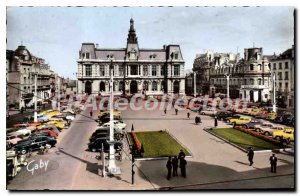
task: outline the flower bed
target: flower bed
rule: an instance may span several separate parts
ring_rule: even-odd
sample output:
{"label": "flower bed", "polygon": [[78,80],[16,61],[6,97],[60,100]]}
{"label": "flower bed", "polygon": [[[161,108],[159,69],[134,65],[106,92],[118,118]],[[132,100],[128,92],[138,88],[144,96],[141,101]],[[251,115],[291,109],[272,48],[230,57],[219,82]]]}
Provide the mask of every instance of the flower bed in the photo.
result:
{"label": "flower bed", "polygon": [[254,131],[250,129],[245,128],[241,126],[235,126],[234,128],[236,129],[244,132],[257,137],[269,142],[274,143],[272,144],[278,145],[280,142],[277,140],[271,137],[269,137],[258,132]]}
{"label": "flower bed", "polygon": [[135,132],[131,132],[130,134],[131,134],[133,140],[133,144],[135,149],[137,152],[141,152],[142,146],[141,142],[139,141],[137,137]]}

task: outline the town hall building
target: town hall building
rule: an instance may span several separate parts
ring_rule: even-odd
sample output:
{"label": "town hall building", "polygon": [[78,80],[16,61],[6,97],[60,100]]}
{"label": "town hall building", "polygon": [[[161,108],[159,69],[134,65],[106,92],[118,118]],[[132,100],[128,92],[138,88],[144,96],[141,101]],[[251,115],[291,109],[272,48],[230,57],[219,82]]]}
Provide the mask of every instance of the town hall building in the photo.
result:
{"label": "town hall building", "polygon": [[184,62],[181,50],[179,45],[165,45],[160,49],[150,49],[140,48],[138,42],[134,26],[134,20],[131,18],[126,48],[104,48],[98,47],[98,44],[90,43],[82,43],[81,49],[79,52],[77,80],[77,86],[79,94],[109,95],[110,89],[109,83],[110,77],[110,69],[113,68],[113,76],[114,80],[113,89],[115,95],[127,94],[128,95],[136,94],[157,95],[170,94],[185,95],[185,85]]}

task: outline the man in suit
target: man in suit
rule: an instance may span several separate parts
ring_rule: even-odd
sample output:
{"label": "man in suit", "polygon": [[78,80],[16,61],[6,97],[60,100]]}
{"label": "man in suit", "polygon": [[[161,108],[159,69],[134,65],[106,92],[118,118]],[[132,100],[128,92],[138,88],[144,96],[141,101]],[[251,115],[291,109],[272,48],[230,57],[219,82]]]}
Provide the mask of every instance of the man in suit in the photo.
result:
{"label": "man in suit", "polygon": [[181,175],[185,178],[186,178],[186,168],[187,162],[184,157],[181,157],[180,162]]}
{"label": "man in suit", "polygon": [[248,157],[249,163],[250,161],[250,166],[252,166],[253,162],[254,152],[252,148],[253,147],[249,147],[249,150],[247,155]]}
{"label": "man in suit", "polygon": [[177,156],[174,156],[172,160],[173,173],[173,177],[178,176],[177,170],[178,168],[178,160]]}
{"label": "man in suit", "polygon": [[169,157],[166,165],[168,172],[167,179],[170,180],[171,176],[172,166],[171,157]]}
{"label": "man in suit", "polygon": [[272,173],[276,173],[277,162],[277,158],[274,153],[273,155],[272,153],[272,155],[269,160],[270,160],[271,167],[271,171]]}

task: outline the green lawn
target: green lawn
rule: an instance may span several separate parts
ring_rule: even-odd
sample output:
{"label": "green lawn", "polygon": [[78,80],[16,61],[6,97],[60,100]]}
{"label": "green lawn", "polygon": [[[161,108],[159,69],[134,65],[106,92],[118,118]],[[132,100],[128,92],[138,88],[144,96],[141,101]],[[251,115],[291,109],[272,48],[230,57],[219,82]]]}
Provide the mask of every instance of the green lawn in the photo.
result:
{"label": "green lawn", "polygon": [[280,147],[261,139],[256,137],[238,130],[231,128],[218,128],[210,130],[215,134],[230,141],[231,142],[245,149],[249,148],[247,147],[251,147],[255,150],[275,149],[277,149]]}
{"label": "green lawn", "polygon": [[[171,136],[171,135],[164,131],[151,131],[147,132],[136,132],[137,137],[143,146],[144,148],[144,153],[140,157],[147,158],[165,157],[178,155],[180,149],[184,149],[183,150],[187,156],[191,154]],[[132,143],[132,139],[130,134],[128,134],[130,142]]]}

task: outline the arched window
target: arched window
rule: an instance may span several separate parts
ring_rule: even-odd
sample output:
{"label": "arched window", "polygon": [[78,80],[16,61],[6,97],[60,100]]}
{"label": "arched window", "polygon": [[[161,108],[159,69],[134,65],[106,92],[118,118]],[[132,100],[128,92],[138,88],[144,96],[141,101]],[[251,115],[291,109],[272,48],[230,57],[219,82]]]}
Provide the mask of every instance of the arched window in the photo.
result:
{"label": "arched window", "polygon": [[259,70],[262,70],[262,65],[261,64],[257,65],[259,66]]}
{"label": "arched window", "polygon": [[123,81],[120,81],[119,84],[119,88],[118,89],[119,91],[123,91]]}
{"label": "arched window", "polygon": [[259,78],[258,81],[258,85],[261,85],[262,83],[262,79]]}
{"label": "arched window", "polygon": [[147,81],[144,81],[144,90],[148,91],[149,90],[149,86]]}
{"label": "arched window", "polygon": [[157,91],[157,82],[155,81],[153,82],[152,83],[152,91]]}

